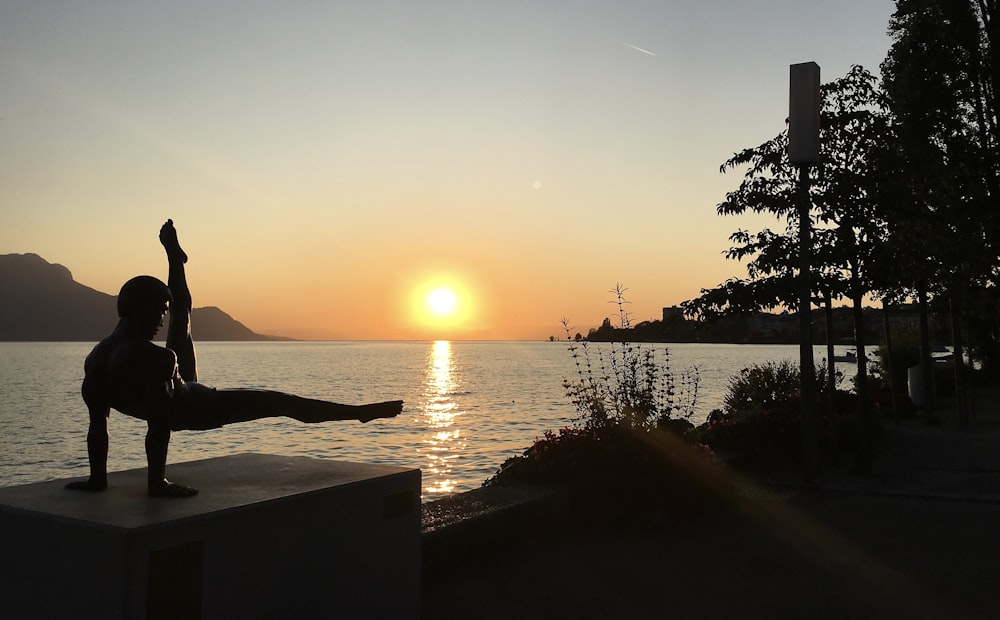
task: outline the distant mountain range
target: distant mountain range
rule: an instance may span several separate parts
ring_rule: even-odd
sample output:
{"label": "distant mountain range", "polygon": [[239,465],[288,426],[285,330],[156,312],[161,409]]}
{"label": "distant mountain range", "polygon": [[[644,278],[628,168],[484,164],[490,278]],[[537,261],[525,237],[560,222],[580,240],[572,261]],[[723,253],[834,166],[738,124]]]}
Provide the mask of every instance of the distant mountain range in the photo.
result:
{"label": "distant mountain range", "polygon": [[[4,296],[0,307],[0,341],[98,341],[108,335],[117,323],[116,297],[93,289],[76,282],[66,267],[48,262],[36,254],[0,254],[0,290]],[[285,337],[257,334],[217,307],[194,308],[192,315],[193,332],[197,341],[280,340],[293,340]]]}

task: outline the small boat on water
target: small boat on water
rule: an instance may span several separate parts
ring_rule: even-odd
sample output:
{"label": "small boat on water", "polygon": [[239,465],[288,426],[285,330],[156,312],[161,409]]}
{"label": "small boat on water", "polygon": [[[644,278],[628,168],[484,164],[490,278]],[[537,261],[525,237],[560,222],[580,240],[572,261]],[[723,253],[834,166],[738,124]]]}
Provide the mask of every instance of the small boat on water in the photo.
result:
{"label": "small boat on water", "polygon": [[853,363],[857,361],[857,356],[856,352],[852,350],[849,350],[844,353],[839,355],[834,354],[834,362],[838,362]]}

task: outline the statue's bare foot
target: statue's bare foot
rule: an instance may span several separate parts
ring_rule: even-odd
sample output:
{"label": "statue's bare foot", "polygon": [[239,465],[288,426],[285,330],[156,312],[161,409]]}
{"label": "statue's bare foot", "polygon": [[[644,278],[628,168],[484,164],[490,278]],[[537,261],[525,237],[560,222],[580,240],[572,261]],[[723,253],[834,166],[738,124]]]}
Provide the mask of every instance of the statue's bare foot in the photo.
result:
{"label": "statue's bare foot", "polygon": [[198,494],[198,490],[193,488],[178,484],[172,483],[164,479],[161,483],[155,484],[151,483],[148,488],[148,496],[153,497],[191,497]]}
{"label": "statue's bare foot", "polygon": [[161,228],[159,234],[159,239],[166,251],[169,261],[179,261],[186,264],[188,258],[185,252],[181,248],[177,236],[177,232],[170,218]]}
{"label": "statue's bare foot", "polygon": [[107,490],[107,480],[102,481],[91,479],[83,481],[76,481],[65,484],[65,488],[73,490],[78,490],[92,492],[97,492]]}
{"label": "statue's bare foot", "polygon": [[401,400],[365,405],[361,407],[361,414],[358,418],[359,422],[366,423],[375,419],[397,417],[402,411],[403,401]]}

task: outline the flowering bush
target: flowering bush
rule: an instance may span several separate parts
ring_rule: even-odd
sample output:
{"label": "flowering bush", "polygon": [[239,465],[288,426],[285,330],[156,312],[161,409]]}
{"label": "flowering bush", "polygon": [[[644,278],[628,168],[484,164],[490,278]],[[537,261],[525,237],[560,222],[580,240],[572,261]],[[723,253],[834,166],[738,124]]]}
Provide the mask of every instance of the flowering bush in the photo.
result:
{"label": "flowering bush", "polygon": [[[570,339],[571,328],[565,318],[562,323],[570,343],[569,350],[577,370],[577,376],[574,380],[564,379],[563,386],[579,414],[584,428],[594,429],[619,426],[634,430],[647,430],[656,426],[666,425],[671,420],[688,418],[693,414],[697,396],[699,377],[696,367],[687,369],[676,379],[669,367],[669,350],[664,347],[658,351],[626,341],[612,341],[609,348],[591,347],[587,341],[575,341]],[[625,308],[624,288],[619,284],[614,291],[619,312],[620,329],[624,331],[631,327],[629,315]]]}
{"label": "flowering bush", "polygon": [[[731,378],[723,399],[723,408],[712,411],[705,424],[695,433],[699,440],[711,445],[714,449],[770,458],[798,458],[801,451],[801,425],[800,370],[788,360],[755,365],[741,370],[739,374]],[[832,399],[843,393],[829,394],[825,367],[819,367],[816,378],[818,416],[822,426],[829,426]]]}
{"label": "flowering bush", "polygon": [[798,367],[787,360],[777,362],[770,362],[741,369],[740,373],[730,379],[723,401],[723,411],[730,416],[748,417],[767,412],[782,403],[798,396],[800,388],[800,373]]}
{"label": "flowering bush", "polygon": [[[512,483],[561,484],[576,488],[578,501],[603,512],[610,506],[625,513],[653,510],[661,513],[669,503],[671,509],[704,502],[691,500],[714,493],[697,480],[700,468],[715,459],[712,449],[703,444],[690,445],[683,437],[693,426],[687,419],[692,415],[697,395],[698,377],[696,368],[685,372],[677,384],[669,370],[667,350],[658,352],[627,342],[611,342],[610,348],[592,347],[585,341],[572,341],[568,323],[563,321],[578,374],[575,380],[564,380],[563,386],[580,416],[577,425],[543,433],[522,455],[508,459],[486,484]],[[624,290],[620,285],[615,289],[622,329],[629,328],[629,318],[625,308]]]}
{"label": "flowering bush", "polygon": [[[539,484],[571,484],[607,480],[669,477],[676,474],[676,455],[670,452],[679,448],[678,442],[690,453],[685,456],[695,455],[706,462],[715,461],[715,454],[708,445],[683,442],[663,428],[637,433],[619,425],[600,428],[562,428],[557,432],[547,431],[520,456],[508,459],[488,482],[517,482]],[[667,434],[673,437],[664,442]]]}

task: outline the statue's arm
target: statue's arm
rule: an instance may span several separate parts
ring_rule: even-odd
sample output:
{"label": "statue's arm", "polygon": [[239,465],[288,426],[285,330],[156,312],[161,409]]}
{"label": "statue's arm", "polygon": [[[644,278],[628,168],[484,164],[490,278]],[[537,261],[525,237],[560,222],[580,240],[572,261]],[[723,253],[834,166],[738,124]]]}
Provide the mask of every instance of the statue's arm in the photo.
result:
{"label": "statue's arm", "polygon": [[107,487],[107,461],[109,448],[108,419],[111,410],[108,405],[88,403],[90,420],[87,437],[87,448],[90,467],[90,476],[88,480],[68,483],[67,488],[78,490],[93,491],[104,491]]}

